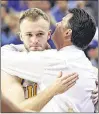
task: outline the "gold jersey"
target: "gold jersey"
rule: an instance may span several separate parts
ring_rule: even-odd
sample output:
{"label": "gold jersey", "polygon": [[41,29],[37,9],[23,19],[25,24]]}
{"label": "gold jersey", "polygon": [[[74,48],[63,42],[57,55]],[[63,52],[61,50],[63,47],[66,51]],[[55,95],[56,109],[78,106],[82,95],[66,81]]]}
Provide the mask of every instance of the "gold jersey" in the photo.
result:
{"label": "gold jersey", "polygon": [[37,83],[26,80],[24,80],[23,78],[21,83],[23,87],[24,91],[24,95],[25,99],[27,99],[37,95]]}

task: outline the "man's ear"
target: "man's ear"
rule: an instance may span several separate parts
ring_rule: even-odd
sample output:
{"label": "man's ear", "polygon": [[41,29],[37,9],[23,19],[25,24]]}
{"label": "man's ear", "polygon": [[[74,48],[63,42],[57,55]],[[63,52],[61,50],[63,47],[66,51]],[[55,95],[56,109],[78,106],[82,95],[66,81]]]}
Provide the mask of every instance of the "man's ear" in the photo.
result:
{"label": "man's ear", "polygon": [[19,36],[21,41],[23,41],[21,32],[19,32]]}
{"label": "man's ear", "polygon": [[65,34],[67,37],[72,35],[72,30],[71,29],[67,29],[65,33]]}
{"label": "man's ear", "polygon": [[51,36],[51,32],[53,31],[49,30],[48,35],[48,39],[46,40],[49,40]]}
{"label": "man's ear", "polygon": [[71,29],[67,29],[65,32],[65,36],[66,40],[69,39],[67,40],[71,40],[72,32],[72,30]]}

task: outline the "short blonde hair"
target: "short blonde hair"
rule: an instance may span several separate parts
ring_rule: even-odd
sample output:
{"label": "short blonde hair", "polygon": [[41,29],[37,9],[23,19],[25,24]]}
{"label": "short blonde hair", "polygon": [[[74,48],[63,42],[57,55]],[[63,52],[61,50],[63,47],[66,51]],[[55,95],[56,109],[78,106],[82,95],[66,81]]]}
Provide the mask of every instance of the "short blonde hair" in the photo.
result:
{"label": "short blonde hair", "polygon": [[26,18],[31,20],[36,21],[41,17],[42,18],[50,23],[49,16],[48,18],[47,14],[40,9],[36,8],[31,8],[29,9],[25,11],[24,10],[20,17],[19,23],[21,23],[25,18],[26,20]]}

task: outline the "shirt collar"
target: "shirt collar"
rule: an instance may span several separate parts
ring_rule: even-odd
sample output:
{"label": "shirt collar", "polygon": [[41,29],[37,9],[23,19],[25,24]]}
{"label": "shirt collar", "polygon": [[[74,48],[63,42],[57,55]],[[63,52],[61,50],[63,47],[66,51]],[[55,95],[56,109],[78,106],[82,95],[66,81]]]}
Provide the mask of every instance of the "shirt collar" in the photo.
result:
{"label": "shirt collar", "polygon": [[80,49],[74,45],[69,45],[71,46],[66,46],[60,49],[59,51],[70,50],[76,50],[74,49],[78,50],[82,50]]}

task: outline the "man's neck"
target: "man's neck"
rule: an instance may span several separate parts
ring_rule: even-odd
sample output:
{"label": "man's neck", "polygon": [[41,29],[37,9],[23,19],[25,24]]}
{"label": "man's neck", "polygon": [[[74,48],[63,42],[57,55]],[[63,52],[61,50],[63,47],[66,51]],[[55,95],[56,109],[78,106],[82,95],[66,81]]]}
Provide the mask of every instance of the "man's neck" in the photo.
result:
{"label": "man's neck", "polygon": [[59,50],[63,48],[68,46],[72,46],[73,45],[70,41],[70,43],[65,43],[62,45],[56,47],[57,50]]}

